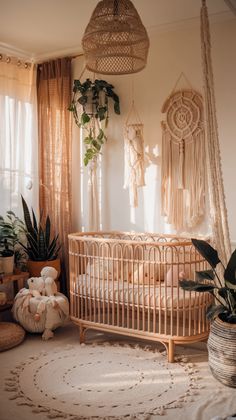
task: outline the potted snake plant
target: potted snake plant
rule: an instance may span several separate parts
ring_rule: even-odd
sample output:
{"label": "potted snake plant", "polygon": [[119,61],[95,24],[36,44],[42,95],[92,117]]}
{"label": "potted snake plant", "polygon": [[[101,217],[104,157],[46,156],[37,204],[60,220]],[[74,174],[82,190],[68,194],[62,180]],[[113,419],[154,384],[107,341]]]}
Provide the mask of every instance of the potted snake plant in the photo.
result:
{"label": "potted snake plant", "polygon": [[41,219],[38,222],[34,211],[32,208],[32,214],[31,216],[27,203],[22,196],[22,202],[24,217],[26,228],[26,243],[20,243],[23,248],[28,256],[27,267],[31,277],[39,277],[41,271],[43,267],[48,266],[54,267],[58,272],[58,277],[61,271],[59,253],[61,246],[59,243],[59,235],[52,236],[51,229],[51,223],[49,215],[47,217],[44,224]]}
{"label": "potted snake plant", "polygon": [[[232,254],[226,267],[223,264],[218,255],[217,250],[213,248],[210,244],[202,240],[192,239],[193,244],[197,250],[207,261],[212,269],[205,271],[200,271],[196,273],[196,281],[190,280],[180,280],[180,286],[187,291],[193,291],[203,293],[211,293],[214,297],[215,302],[209,307],[206,314],[210,322],[210,332],[208,342],[209,365],[214,377],[224,384],[231,387],[236,387],[236,361],[235,357],[236,351],[236,249]],[[217,265],[223,274],[221,277],[217,268]]]}

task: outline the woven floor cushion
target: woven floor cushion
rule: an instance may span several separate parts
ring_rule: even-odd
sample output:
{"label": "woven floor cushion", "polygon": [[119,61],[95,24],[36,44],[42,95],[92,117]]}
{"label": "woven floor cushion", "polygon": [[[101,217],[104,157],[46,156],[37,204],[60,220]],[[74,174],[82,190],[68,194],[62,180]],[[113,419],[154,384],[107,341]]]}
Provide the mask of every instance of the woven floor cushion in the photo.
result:
{"label": "woven floor cushion", "polygon": [[23,341],[25,336],[25,332],[23,328],[20,326],[14,323],[6,322],[0,322],[0,351],[4,351],[9,349],[18,345]]}

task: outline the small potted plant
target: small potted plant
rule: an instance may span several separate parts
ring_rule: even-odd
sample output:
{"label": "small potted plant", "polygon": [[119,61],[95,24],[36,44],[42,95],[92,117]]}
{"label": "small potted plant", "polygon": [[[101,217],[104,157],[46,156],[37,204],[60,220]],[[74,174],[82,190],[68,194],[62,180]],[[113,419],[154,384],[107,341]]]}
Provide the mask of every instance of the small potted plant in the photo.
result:
{"label": "small potted plant", "polygon": [[31,277],[39,277],[41,271],[43,267],[48,266],[54,267],[58,272],[58,276],[60,273],[60,260],[58,255],[61,247],[60,243],[59,245],[58,235],[51,237],[51,221],[48,215],[44,224],[41,220],[41,218],[38,222],[35,213],[32,208],[32,218],[26,202],[22,196],[22,203],[24,215],[24,219],[26,227],[26,232],[27,244],[21,243],[21,245],[25,251],[28,256],[27,267]]}
{"label": "small potted plant", "polygon": [[[101,153],[102,146],[107,139],[104,130],[108,123],[109,114],[108,111],[109,99],[114,100],[114,111],[116,114],[120,114],[119,96],[114,91],[114,86],[103,80],[97,80],[91,81],[90,79],[86,79],[86,81],[82,83],[78,80],[74,80],[73,95],[71,104],[68,110],[73,112],[75,123],[82,128],[85,133],[84,139],[85,149],[84,163],[86,167],[90,161],[97,158],[98,154]],[[82,110],[82,112],[77,111],[79,106]],[[101,126],[104,121],[104,127]]]}
{"label": "small potted plant", "polygon": [[[221,382],[230,387],[236,387],[236,361],[235,357],[236,351],[236,249],[232,254],[226,267],[222,263],[216,250],[208,243],[202,240],[192,239],[193,244],[197,250],[207,261],[212,269],[205,271],[200,271],[196,273],[196,281],[190,280],[180,280],[180,285],[184,290],[197,292],[210,293],[214,296],[215,301],[208,309],[206,315],[211,322],[208,342],[209,362],[210,368],[214,376]],[[219,263],[223,274],[222,279],[216,268]]]}
{"label": "small potted plant", "polygon": [[2,268],[1,271],[5,274],[12,274],[14,267],[14,258],[17,246],[24,236],[25,234],[25,227],[24,222],[17,217],[12,211],[7,211],[5,218],[0,215],[0,248],[1,264]]}

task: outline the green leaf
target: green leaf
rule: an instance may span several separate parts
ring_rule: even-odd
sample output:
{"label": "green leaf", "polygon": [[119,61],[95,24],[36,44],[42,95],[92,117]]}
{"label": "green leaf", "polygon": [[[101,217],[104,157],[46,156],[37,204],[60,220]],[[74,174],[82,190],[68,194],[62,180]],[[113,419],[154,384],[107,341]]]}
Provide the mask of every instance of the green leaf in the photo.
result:
{"label": "green leaf", "polygon": [[101,146],[95,139],[94,141],[93,139],[92,144],[98,152],[99,150],[100,152]]}
{"label": "green leaf", "polygon": [[225,284],[228,288],[228,289],[232,290],[236,290],[236,285],[229,282],[230,281],[225,280]]}
{"label": "green leaf", "polygon": [[48,260],[55,259],[58,257],[58,254],[61,248],[61,245],[60,245],[56,248],[57,247],[53,248],[53,250],[48,254],[48,258],[47,258]]}
{"label": "green leaf", "polygon": [[233,307],[235,314],[236,312],[236,292],[234,290],[230,289],[228,289],[228,298],[232,307]]}
{"label": "green leaf", "polygon": [[55,249],[59,236],[58,233],[52,240],[48,250],[49,253],[51,253],[51,251]]}
{"label": "green leaf", "polygon": [[36,216],[32,208],[33,223],[34,229],[37,234],[38,234],[38,228],[37,223]]}
{"label": "green leaf", "polygon": [[1,232],[2,234],[6,234],[7,235],[12,233],[12,226],[6,223],[4,223],[1,227]]}
{"label": "green leaf", "polygon": [[196,271],[196,276],[197,280],[203,280],[205,279],[210,280],[214,280],[215,276],[214,272],[212,271],[214,270],[206,270],[202,271]]}
{"label": "green leaf", "polygon": [[88,88],[89,90],[92,84],[92,82],[88,77],[85,82],[82,84],[81,85],[81,86],[85,92],[86,90],[87,92]]}
{"label": "green leaf", "polygon": [[40,257],[45,258],[46,252],[45,239],[43,230],[40,224],[39,229],[39,253]]}
{"label": "green leaf", "polygon": [[29,210],[27,204],[22,195],[21,195],[23,210],[24,214],[24,218],[27,230],[30,232],[34,231],[33,230],[33,227],[31,219]]}
{"label": "green leaf", "polygon": [[112,99],[113,99],[115,103],[119,104],[119,99],[118,95],[114,92],[113,91]]}
{"label": "green leaf", "polygon": [[215,286],[213,285],[201,283],[196,282],[192,280],[180,280],[179,283],[182,288],[187,291],[206,292],[212,292],[215,288]]}
{"label": "green leaf", "polygon": [[81,116],[81,123],[84,125],[90,121],[90,119],[89,115],[84,112],[83,112]]}
{"label": "green leaf", "polygon": [[84,165],[87,166],[89,162],[89,160],[87,156],[85,156],[84,159]]}
{"label": "green leaf", "polygon": [[81,85],[80,80],[74,80],[73,92],[76,93],[76,92],[81,90]]}
{"label": "green leaf", "polygon": [[120,107],[119,102],[115,102],[114,105],[114,112],[119,115],[120,115]]}
{"label": "green leaf", "polygon": [[[227,284],[229,284],[233,286],[232,288],[236,288],[236,272],[235,274],[236,268],[236,249],[232,254],[229,261],[224,273],[224,277],[227,282]],[[228,287],[230,287],[229,285]]]}
{"label": "green leaf", "polygon": [[101,141],[103,139],[104,135],[104,133],[102,129],[99,129],[99,133],[97,137],[97,140]]}
{"label": "green leaf", "polygon": [[51,224],[49,216],[47,216],[45,226],[45,243],[46,249],[48,249],[50,240],[50,236]]}
{"label": "green leaf", "polygon": [[87,104],[87,99],[89,98],[85,95],[82,95],[82,96],[78,98],[78,102],[83,106]]}
{"label": "green leaf", "polygon": [[107,111],[107,108],[105,107],[99,107],[98,112],[97,110],[99,120],[101,121],[105,119],[105,115]]}
{"label": "green leaf", "polygon": [[30,259],[34,260],[38,259],[39,254],[38,251],[38,246],[37,242],[35,245],[34,239],[30,236],[29,232],[27,235],[27,242],[28,240],[27,246],[26,246],[20,242],[19,243],[24,249],[28,255]]}
{"label": "green leaf", "polygon": [[28,256],[28,247],[26,247],[23,243],[19,241],[19,243],[23,249],[24,249]]}
{"label": "green leaf", "polygon": [[29,245],[29,249],[32,250],[35,255],[36,256],[38,257],[39,256],[39,252],[38,239],[37,241],[32,237],[30,233],[27,234],[27,238]]}
{"label": "green leaf", "polygon": [[226,300],[228,297],[228,289],[227,287],[223,287],[218,289],[218,294]]}
{"label": "green leaf", "polygon": [[207,310],[206,315],[208,320],[213,320],[220,314],[224,313],[229,310],[224,306],[222,305],[211,305]]}
{"label": "green leaf", "polygon": [[74,104],[70,104],[67,109],[68,111],[73,112],[74,112],[75,108],[75,105]]}
{"label": "green leaf", "polygon": [[194,246],[198,251],[206,260],[210,265],[213,268],[215,268],[219,262],[221,262],[218,256],[218,254],[216,250],[209,244],[206,241],[202,240],[195,239],[191,239],[192,242]]}
{"label": "green leaf", "polygon": [[236,324],[236,315],[234,314],[228,314],[227,317],[227,322],[234,324]]}
{"label": "green leaf", "polygon": [[16,217],[16,216],[14,212],[10,210],[5,213],[8,215],[10,215],[14,217],[15,219]]}

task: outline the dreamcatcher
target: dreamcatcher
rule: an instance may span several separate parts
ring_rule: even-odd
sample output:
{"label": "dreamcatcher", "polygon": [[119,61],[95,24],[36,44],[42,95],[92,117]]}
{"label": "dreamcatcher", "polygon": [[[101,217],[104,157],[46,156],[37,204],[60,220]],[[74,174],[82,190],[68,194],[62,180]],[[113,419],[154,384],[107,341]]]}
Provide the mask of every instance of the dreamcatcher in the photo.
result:
{"label": "dreamcatcher", "polygon": [[173,225],[177,230],[191,228],[200,222],[204,214],[205,208],[205,143],[203,123],[203,105],[201,95],[192,89],[182,89],[171,94],[163,105],[162,112],[166,114],[166,119],[162,123],[163,136],[162,137],[162,183],[161,187],[162,201],[162,213],[166,218],[167,222]]}

